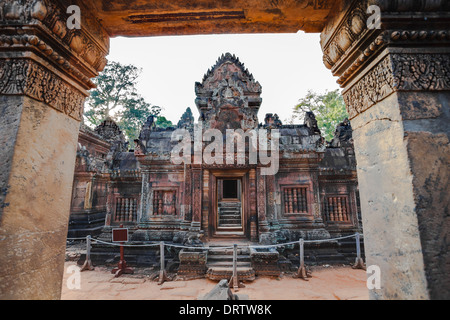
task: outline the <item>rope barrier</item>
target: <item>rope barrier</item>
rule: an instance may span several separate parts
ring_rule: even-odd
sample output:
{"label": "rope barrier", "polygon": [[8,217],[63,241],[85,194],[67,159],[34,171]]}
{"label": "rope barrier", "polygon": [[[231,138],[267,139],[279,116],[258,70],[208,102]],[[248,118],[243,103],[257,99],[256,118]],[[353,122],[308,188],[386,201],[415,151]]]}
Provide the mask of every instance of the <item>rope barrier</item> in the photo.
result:
{"label": "rope barrier", "polygon": [[113,246],[133,247],[147,247],[158,246],[160,245],[158,241],[158,243],[144,244],[137,244],[129,245],[117,243],[110,242],[106,242],[101,240],[96,239],[92,239],[92,241],[99,243],[100,243]]}
{"label": "rope barrier", "polygon": [[[195,249],[216,250],[233,249],[235,246],[213,247],[197,247],[181,245],[174,244],[164,243],[165,246],[175,247],[179,248],[190,249]],[[270,245],[238,245],[238,247],[245,248],[245,247],[254,248],[272,248],[288,246],[298,244],[299,240],[291,242]],[[331,242],[356,237],[361,235],[357,233],[352,235],[336,238],[329,239],[311,240],[302,240],[306,243],[312,243]],[[148,247],[159,246],[160,242],[155,243],[141,244],[123,244],[122,247]],[[114,246],[121,246],[121,244],[119,243],[108,242],[97,239],[91,238],[91,241],[103,244]],[[82,238],[67,238],[67,240],[86,240],[86,237]]]}
{"label": "rope barrier", "polygon": [[[238,279],[237,264],[237,251],[238,247],[259,248],[274,248],[294,245],[298,244],[300,249],[299,256],[300,262],[297,277],[307,281],[309,277],[312,277],[305,267],[304,254],[304,243],[314,243],[331,242],[355,237],[356,241],[357,257],[353,268],[358,269],[365,269],[364,263],[361,257],[360,241],[361,235],[357,233],[352,235],[337,238],[314,240],[305,240],[301,238],[297,241],[272,245],[247,246],[245,245],[238,246],[236,243],[232,246],[220,247],[195,247],[173,244],[167,244],[162,241],[157,243],[143,244],[128,244],[102,241],[98,239],[94,239],[89,235],[85,238],[69,238],[66,240],[86,240],[87,250],[87,254],[85,263],[82,269],[85,270],[92,270],[94,269],[90,260],[90,252],[92,240],[93,242],[114,246],[120,246],[121,254],[121,261],[119,264],[118,272],[132,273],[131,268],[124,268],[120,269],[120,265],[125,263],[122,259],[124,247],[147,247],[160,246],[160,271],[158,284],[163,284],[167,279],[165,268],[165,246],[170,247],[174,247],[186,249],[205,250],[210,251],[228,249],[233,249],[233,274],[229,284],[232,285],[235,291],[239,290],[239,287],[242,287]],[[121,274],[116,273],[116,277]]]}

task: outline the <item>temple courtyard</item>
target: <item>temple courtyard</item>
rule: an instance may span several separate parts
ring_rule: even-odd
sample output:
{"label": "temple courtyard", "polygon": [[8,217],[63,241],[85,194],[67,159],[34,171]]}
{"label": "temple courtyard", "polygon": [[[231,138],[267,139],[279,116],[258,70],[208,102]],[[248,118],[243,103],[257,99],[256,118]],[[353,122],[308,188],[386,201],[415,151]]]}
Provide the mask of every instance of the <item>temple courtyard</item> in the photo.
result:
{"label": "temple courtyard", "polygon": [[[69,289],[73,284],[70,270],[70,266],[76,266],[76,262],[66,262],[61,299],[66,300],[197,300],[209,292],[216,286],[217,282],[206,279],[200,279],[185,281],[168,281],[160,285],[152,277],[156,271],[142,269],[138,270],[132,275],[124,275],[116,279],[109,268],[103,267],[97,267],[92,271],[81,272],[80,283],[80,289]],[[353,269],[349,266],[331,266],[325,265],[311,268],[311,278],[307,281],[294,278],[294,274],[282,273],[280,277],[257,277],[255,281],[245,283],[245,287],[236,292],[232,290],[234,294],[247,297],[251,300],[369,300],[369,292],[366,286],[367,275],[365,271],[360,269]]]}

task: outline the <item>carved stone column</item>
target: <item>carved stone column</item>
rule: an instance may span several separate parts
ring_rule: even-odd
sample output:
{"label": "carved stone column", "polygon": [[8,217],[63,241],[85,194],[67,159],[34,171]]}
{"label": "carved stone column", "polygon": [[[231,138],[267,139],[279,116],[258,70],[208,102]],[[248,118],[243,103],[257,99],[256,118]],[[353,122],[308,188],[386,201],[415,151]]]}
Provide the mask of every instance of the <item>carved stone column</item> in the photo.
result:
{"label": "carved stone column", "polygon": [[249,191],[250,199],[249,197],[250,215],[250,233],[251,241],[258,241],[257,220],[258,220],[257,211],[256,178],[256,169],[251,169],[249,172]]}
{"label": "carved stone column", "polygon": [[[0,255],[3,262],[0,274],[0,299],[60,299],[64,268],[65,250],[78,135],[84,100],[93,84],[90,78],[95,77],[106,63],[105,56],[108,51],[108,38],[94,20],[89,18],[89,12],[81,7],[82,16],[81,29],[68,29],[66,22],[69,16],[66,12],[69,5],[76,5],[77,1],[19,0],[0,1],[0,151]],[[88,34],[86,30],[96,30]]]}
{"label": "carved stone column", "polygon": [[193,177],[193,213],[191,225],[191,231],[196,232],[200,232],[201,228],[202,203],[202,181],[203,183],[202,169],[199,167],[193,167],[192,173]]}
{"label": "carved stone column", "polygon": [[190,166],[186,165],[185,164],[184,174],[185,178],[184,185],[184,221],[190,223],[192,220],[192,182],[191,171]]}
{"label": "carved stone column", "polygon": [[[325,63],[339,79],[351,119],[357,161],[367,265],[378,265],[381,270],[381,289],[369,291],[373,299],[450,299],[450,291],[448,238],[450,227],[448,212],[449,198],[448,190],[450,97],[450,3],[446,1],[398,1],[367,0],[363,1],[344,1],[341,7],[333,11],[342,13],[332,17],[322,34],[322,45]],[[381,14],[381,29],[367,27],[367,21],[371,22],[371,14],[366,13],[369,5],[377,5]]]}
{"label": "carved stone column", "polygon": [[261,175],[261,168],[257,168],[257,199],[258,221],[258,227],[260,235],[269,231],[269,226],[267,221],[266,210],[266,195],[267,197],[266,191],[265,176]]}
{"label": "carved stone column", "polygon": [[142,175],[141,198],[138,217],[138,223],[144,223],[148,221],[149,217],[149,212],[153,212],[152,203],[150,203],[151,196],[150,177],[150,173],[148,169],[142,169],[141,173]]}
{"label": "carved stone column", "polygon": [[204,169],[203,172],[203,183],[202,210],[202,229],[204,230],[205,234],[209,234],[209,222],[210,200],[210,174],[209,170]]}
{"label": "carved stone column", "polygon": [[110,227],[113,219],[114,209],[114,184],[116,184],[112,181],[107,181],[106,186],[107,195],[106,204],[106,206],[105,227],[108,228]]}

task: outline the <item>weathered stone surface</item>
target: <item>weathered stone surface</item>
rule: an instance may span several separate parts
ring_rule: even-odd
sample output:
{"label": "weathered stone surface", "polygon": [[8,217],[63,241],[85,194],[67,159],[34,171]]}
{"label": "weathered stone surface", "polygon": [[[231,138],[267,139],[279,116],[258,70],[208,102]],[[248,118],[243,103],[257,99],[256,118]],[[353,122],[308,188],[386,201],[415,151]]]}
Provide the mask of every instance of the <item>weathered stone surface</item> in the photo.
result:
{"label": "weathered stone surface", "polygon": [[[0,252],[9,262],[1,274],[0,295],[7,298],[57,298],[60,291],[66,214],[68,207],[78,125],[82,112],[82,101],[93,84],[91,80],[105,66],[109,35],[156,35],[231,32],[274,32],[321,31],[325,65],[339,78],[352,119],[361,186],[369,264],[378,263],[382,268],[383,290],[371,293],[374,298],[448,298],[448,257],[446,253],[448,182],[442,168],[448,167],[448,119],[449,61],[448,38],[450,6],[448,2],[426,0],[405,2],[373,1],[273,1],[269,3],[232,1],[219,4],[210,2],[193,3],[184,1],[166,2],[144,0],[130,1],[16,1],[0,2],[1,37],[0,43],[2,74],[0,80],[1,101],[7,107],[0,109],[2,130],[1,148],[8,153],[0,156],[0,206]],[[142,190],[147,192],[156,186],[161,189],[194,190],[191,198],[178,190],[178,202],[192,209],[188,216],[176,210],[177,217],[150,217],[154,203],[143,197],[141,214],[160,238],[177,233],[191,223],[192,231],[209,226],[207,217],[202,217],[202,203],[207,204],[214,187],[208,184],[208,177],[199,165],[192,174],[192,188],[184,188],[185,178],[182,168],[168,176],[149,168],[143,176]],[[289,215],[284,202],[292,203],[293,191],[283,195],[279,187],[280,182],[306,185],[315,191],[320,185],[318,174],[302,175],[294,179],[285,174],[282,178],[268,177],[263,183],[267,196],[258,200],[258,216],[265,219],[259,224],[276,235],[276,241],[286,239],[290,235],[274,233],[288,225],[308,227],[313,234],[325,227],[319,208],[326,190],[308,195],[308,212],[304,215]],[[297,134],[282,140],[295,146],[283,158],[284,172],[303,172],[307,164],[317,169],[320,155],[303,153],[301,145],[315,145],[318,135]],[[235,128],[243,119],[245,126],[253,127],[257,120],[252,113],[241,114],[227,107],[217,119]],[[66,29],[67,5],[75,3],[82,7],[82,30]],[[151,159],[165,172],[174,168],[164,163],[169,157],[161,152],[169,146],[159,133],[154,136],[162,142],[149,148],[155,150]],[[367,29],[368,7],[371,3],[382,7],[382,29]],[[258,85],[249,80],[246,87],[252,93],[243,106],[259,107]],[[245,97],[232,80],[222,87],[222,98],[233,100],[233,95]],[[90,208],[92,198],[87,194],[86,202]],[[249,209],[254,213],[256,204],[253,200]],[[250,220],[254,228],[256,222],[254,214]],[[321,176],[331,175],[320,168]],[[333,177],[338,181],[349,174]],[[427,163],[434,165],[431,171],[426,168]],[[335,190],[343,190],[340,184]]]}
{"label": "weathered stone surface", "polygon": [[[367,265],[376,264],[381,268],[382,289],[370,291],[372,298],[399,299],[426,299],[449,298],[449,288],[446,274],[450,272],[445,251],[448,228],[448,195],[441,190],[448,189],[448,178],[441,168],[448,167],[449,103],[448,93],[450,89],[448,35],[450,8],[448,2],[432,1],[401,2],[368,0],[354,2],[342,0],[330,17],[328,24],[322,33],[321,43],[324,54],[324,64],[339,78],[338,82],[344,89],[343,93],[354,131],[355,152],[357,160],[367,259]],[[365,8],[372,4],[380,7],[381,28],[365,28],[370,14]]]}
{"label": "weathered stone surface", "polygon": [[199,249],[182,249],[179,254],[180,264],[177,273],[177,277],[184,279],[203,277],[205,276],[207,269],[206,264],[207,260],[208,252],[207,250]]}
{"label": "weathered stone surface", "polygon": [[419,227],[421,232],[420,236],[430,297],[434,299],[448,299],[450,295],[450,281],[448,276],[450,257],[447,240],[450,231],[449,204],[450,206],[449,185],[450,150],[448,134],[434,134],[427,132],[407,132],[407,147],[413,178],[412,182]]}
{"label": "weathered stone surface", "polygon": [[1,96],[0,123],[0,128],[1,132],[0,137],[0,144],[3,150],[0,154],[0,220],[2,216],[4,208],[8,207],[10,205],[5,200],[10,188],[9,179],[11,167],[20,121],[20,116],[22,111],[23,99],[24,98],[15,96],[11,97]]}
{"label": "weathered stone surface", "polygon": [[247,1],[238,0],[223,2],[206,1],[195,3],[183,0],[179,0],[168,3],[159,1],[141,0],[132,3],[122,0],[111,2],[107,2],[103,0],[84,2],[94,8],[110,36],[146,36],[169,35],[240,33],[284,33],[289,32],[294,33],[301,29],[310,32],[320,32],[333,5],[337,1],[333,0],[321,1],[322,0],[280,1],[259,2],[255,0]]}
{"label": "weathered stone surface", "polygon": [[[65,239],[67,234],[68,216],[70,205],[70,196],[75,163],[76,141],[79,123],[42,103],[25,97],[22,101],[22,112],[17,130],[17,135],[7,183],[10,187],[4,201],[9,204],[3,211],[0,228],[0,252],[6,262],[0,274],[0,296],[5,299],[59,299],[65,252]],[[6,107],[17,107],[14,104]]]}
{"label": "weathered stone surface", "polygon": [[402,124],[396,95],[392,95],[356,118],[353,122],[355,145],[355,151],[358,163],[358,171],[359,183],[361,190],[361,202],[367,260],[367,266],[376,265],[380,267],[383,273],[381,279],[382,291],[373,290],[371,293],[373,298],[396,299],[428,299],[427,283],[424,271],[423,252],[421,243],[412,183],[412,175],[406,145],[403,138],[405,133]]}
{"label": "weathered stone surface", "polygon": [[281,270],[278,266],[279,256],[279,252],[274,248],[254,248],[250,247],[250,255],[252,266],[255,271],[256,276],[278,276],[281,274]]}

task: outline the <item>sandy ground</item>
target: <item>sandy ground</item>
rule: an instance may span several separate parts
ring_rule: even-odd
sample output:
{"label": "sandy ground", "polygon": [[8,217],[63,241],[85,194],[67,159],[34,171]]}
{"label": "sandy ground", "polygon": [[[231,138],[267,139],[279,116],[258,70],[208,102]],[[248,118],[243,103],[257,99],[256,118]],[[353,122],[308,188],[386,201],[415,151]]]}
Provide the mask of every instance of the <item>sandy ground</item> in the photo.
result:
{"label": "sandy ground", "polygon": [[[62,291],[62,300],[195,300],[212,290],[218,283],[205,279],[185,281],[169,281],[159,285],[148,276],[143,274],[125,275],[115,279],[109,268],[97,267],[92,271],[85,271],[80,273],[80,289],[68,289],[72,285],[77,283],[73,280],[76,273],[69,267],[76,266],[75,262],[66,262]],[[241,295],[247,295],[250,300],[365,300],[369,298],[366,282],[367,277],[365,270],[355,270],[350,267],[319,267],[312,269],[312,277],[307,281],[293,278],[291,274],[284,274],[278,278],[258,277],[255,281],[245,283],[245,288],[241,288],[238,292],[232,292]]]}

